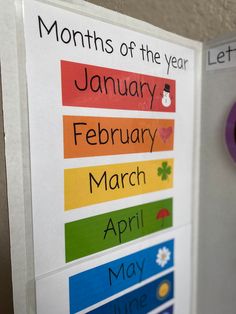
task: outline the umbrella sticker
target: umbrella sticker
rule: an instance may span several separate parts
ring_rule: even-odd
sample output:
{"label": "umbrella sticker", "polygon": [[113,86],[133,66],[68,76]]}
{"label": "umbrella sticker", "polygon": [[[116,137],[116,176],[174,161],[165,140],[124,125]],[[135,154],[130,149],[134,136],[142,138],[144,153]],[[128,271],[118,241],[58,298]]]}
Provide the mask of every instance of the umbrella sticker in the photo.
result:
{"label": "umbrella sticker", "polygon": [[167,208],[163,208],[158,211],[160,212],[157,212],[156,218],[157,220],[161,220],[162,219],[161,227],[165,226],[164,225],[164,222],[165,218],[170,216],[170,213],[168,209]]}

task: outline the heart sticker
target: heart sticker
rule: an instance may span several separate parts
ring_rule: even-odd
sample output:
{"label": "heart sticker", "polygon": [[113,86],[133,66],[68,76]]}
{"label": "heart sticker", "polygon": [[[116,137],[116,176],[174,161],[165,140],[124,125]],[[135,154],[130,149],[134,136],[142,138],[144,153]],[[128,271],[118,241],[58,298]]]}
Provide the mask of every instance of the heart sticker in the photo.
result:
{"label": "heart sticker", "polygon": [[166,127],[168,128],[163,127],[161,128],[158,129],[158,130],[161,138],[164,143],[166,143],[166,142],[171,135],[173,131],[172,128],[173,127]]}

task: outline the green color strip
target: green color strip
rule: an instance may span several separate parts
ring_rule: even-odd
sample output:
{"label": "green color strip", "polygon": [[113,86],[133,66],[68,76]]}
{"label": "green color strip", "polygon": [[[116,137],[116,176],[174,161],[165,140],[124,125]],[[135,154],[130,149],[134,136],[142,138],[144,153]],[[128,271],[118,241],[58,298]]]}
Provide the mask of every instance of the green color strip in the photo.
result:
{"label": "green color strip", "polygon": [[65,224],[65,236],[66,258],[66,263],[88,255],[116,246],[158,231],[168,228],[172,226],[172,198],[136,206],[83,219]]}

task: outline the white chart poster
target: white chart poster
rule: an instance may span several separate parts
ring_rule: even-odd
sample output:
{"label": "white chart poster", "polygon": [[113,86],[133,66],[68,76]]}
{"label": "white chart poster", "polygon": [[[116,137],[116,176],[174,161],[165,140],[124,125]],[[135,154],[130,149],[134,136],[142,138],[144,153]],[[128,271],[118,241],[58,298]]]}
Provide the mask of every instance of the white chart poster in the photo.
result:
{"label": "white chart poster", "polygon": [[188,314],[190,307],[192,188],[194,112],[194,50],[133,30],[106,22],[78,11],[27,0],[24,4],[24,16],[29,116],[34,248],[36,285],[36,297],[38,314],[106,313],[110,314],[143,313]]}

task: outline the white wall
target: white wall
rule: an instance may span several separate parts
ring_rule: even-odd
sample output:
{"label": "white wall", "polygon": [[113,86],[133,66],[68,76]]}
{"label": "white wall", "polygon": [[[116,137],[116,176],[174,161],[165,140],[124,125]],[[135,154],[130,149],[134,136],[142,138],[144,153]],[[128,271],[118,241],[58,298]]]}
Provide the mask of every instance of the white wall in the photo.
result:
{"label": "white wall", "polygon": [[[236,0],[189,0],[132,0],[87,0],[90,2],[131,16],[135,18],[143,20],[164,29],[192,39],[203,41],[208,40],[217,36],[236,29]],[[75,2],[77,0],[71,0]]]}
{"label": "white wall", "polygon": [[5,157],[4,132],[3,122],[2,103],[2,98],[1,75],[1,67],[0,69],[0,266],[0,313],[6,313],[10,314],[13,312],[12,295],[11,273],[10,252],[9,226],[8,211],[7,193],[6,180]]}

